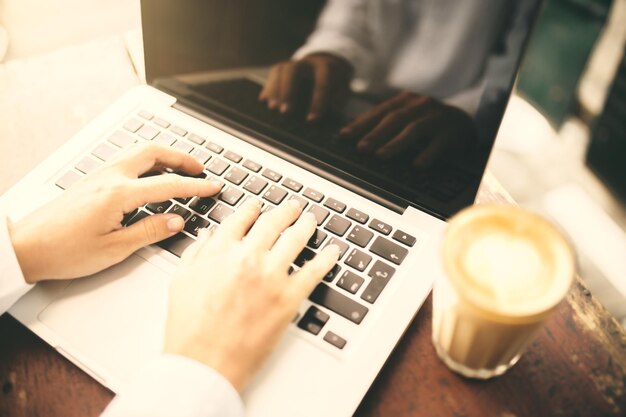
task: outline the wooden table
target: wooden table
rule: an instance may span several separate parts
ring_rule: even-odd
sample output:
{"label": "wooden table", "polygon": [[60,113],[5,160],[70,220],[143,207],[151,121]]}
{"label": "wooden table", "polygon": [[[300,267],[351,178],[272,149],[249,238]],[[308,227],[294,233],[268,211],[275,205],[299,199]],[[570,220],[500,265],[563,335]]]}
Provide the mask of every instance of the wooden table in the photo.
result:
{"label": "wooden table", "polygon": [[[432,305],[430,296],[416,317],[359,407],[356,416],[417,416],[460,417],[464,416],[533,417],[546,416],[597,417],[626,416],[626,335],[623,329],[578,281],[569,295],[518,363],[503,376],[489,381],[467,380],[451,372],[437,357],[430,339]],[[7,314],[0,318],[0,386],[0,417],[46,417],[97,417],[114,395],[88,376]]]}
{"label": "wooden table", "polygon": [[[437,357],[430,340],[432,303],[429,297],[364,399],[356,414],[360,416],[420,416],[455,417],[472,416],[523,417],[560,416],[583,417],[626,416],[626,334],[623,329],[578,280],[569,295],[516,366],[501,377],[488,381],[467,380],[451,372]],[[113,397],[112,393],[92,379],[7,314],[0,317],[0,417],[42,416],[85,417],[97,416]],[[100,103],[83,106],[85,110],[76,121],[71,115],[64,118],[63,129],[78,129],[86,119],[99,111]],[[489,175],[479,197],[482,201],[507,199],[506,195]],[[54,131],[56,120],[51,118],[45,127],[62,139],[61,131]],[[22,163],[27,171],[42,155]],[[120,62],[120,73],[127,74],[130,63]],[[134,82],[129,75],[129,81],[118,82],[120,90]],[[64,103],[51,101],[50,107],[65,108]],[[7,106],[3,113],[8,124],[12,120],[6,112],[12,110]],[[24,123],[19,130],[22,134],[28,125]],[[115,74],[111,68],[106,68],[109,74]],[[0,184],[3,191],[8,184]],[[113,50],[112,55],[122,56]],[[46,62],[46,71],[51,66]]]}

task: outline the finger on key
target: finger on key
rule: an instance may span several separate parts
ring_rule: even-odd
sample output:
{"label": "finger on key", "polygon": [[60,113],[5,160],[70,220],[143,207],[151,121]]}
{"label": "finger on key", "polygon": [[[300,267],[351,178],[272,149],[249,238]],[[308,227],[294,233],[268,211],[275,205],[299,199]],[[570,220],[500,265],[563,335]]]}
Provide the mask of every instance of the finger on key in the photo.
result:
{"label": "finger on key", "polygon": [[189,154],[165,146],[149,143],[131,148],[117,160],[117,164],[121,165],[128,175],[136,177],[152,170],[156,167],[167,167],[178,171],[182,171],[192,175],[199,174],[205,167]]}
{"label": "finger on key", "polygon": [[215,232],[216,238],[221,239],[241,240],[259,217],[261,207],[260,203],[257,199],[253,198],[247,201],[234,213],[226,218]]}
{"label": "finger on key", "polygon": [[302,211],[299,203],[295,200],[287,200],[273,210],[262,215],[252,228],[248,233],[246,240],[252,247],[264,250],[268,250],[274,245],[280,234],[296,220]]}
{"label": "finger on key", "polygon": [[146,203],[164,201],[173,198],[180,197],[182,198],[196,196],[204,197],[213,195],[219,192],[221,187],[217,182],[209,181],[205,179],[191,178],[181,176],[177,174],[164,174],[131,181],[128,196],[128,201],[135,207],[130,207],[131,210]]}
{"label": "finger on key", "polygon": [[293,275],[287,290],[296,307],[308,296],[335,264],[338,260],[340,250],[337,245],[329,245],[317,254],[313,259],[309,261],[297,272]]}
{"label": "finger on key", "polygon": [[270,263],[277,265],[283,270],[287,270],[288,266],[295,260],[306,244],[315,230],[317,223],[315,216],[311,213],[304,213],[296,222],[295,224],[284,231],[272,248],[268,256]]}

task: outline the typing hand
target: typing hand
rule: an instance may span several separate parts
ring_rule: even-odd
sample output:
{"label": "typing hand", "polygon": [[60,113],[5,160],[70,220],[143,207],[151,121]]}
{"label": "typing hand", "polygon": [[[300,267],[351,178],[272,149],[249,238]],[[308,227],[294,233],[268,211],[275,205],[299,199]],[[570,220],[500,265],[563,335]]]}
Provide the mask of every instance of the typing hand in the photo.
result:
{"label": "typing hand", "polygon": [[259,100],[266,102],[270,109],[276,109],[283,113],[290,113],[296,111],[299,106],[305,107],[306,119],[311,122],[322,119],[343,103],[349,94],[349,86],[353,71],[351,65],[343,59],[328,53],[315,53],[298,60],[291,60],[278,63],[271,68],[267,81],[259,96]]}
{"label": "typing hand", "polygon": [[343,138],[357,140],[357,150],[364,153],[372,153],[381,158],[391,158],[401,154],[410,154],[413,159],[413,165],[417,168],[425,169],[431,166],[444,156],[469,148],[476,143],[476,135],[474,123],[470,116],[458,108],[447,105],[429,97],[407,92],[403,92],[381,103],[356,118],[341,130],[340,134]]}
{"label": "typing hand", "polygon": [[337,261],[339,249],[334,245],[327,247],[297,272],[289,276],[287,269],[303,248],[315,229],[317,221],[311,213],[302,214],[298,204],[292,200],[259,217],[260,205],[252,199],[223,222],[213,235],[203,235],[184,252],[178,273],[170,288],[170,300],[164,351],[198,360],[219,372],[240,392],[270,352],[287,326],[295,316],[299,305]]}
{"label": "typing hand", "polygon": [[219,191],[219,186],[203,179],[188,178],[174,174],[168,174],[139,178],[144,173],[162,170],[167,167],[194,175],[202,172],[203,166],[189,155],[165,147],[154,145],[144,145],[129,149],[118,158],[95,171],[66,191],[57,199],[9,227],[11,239],[26,282],[33,283],[43,279],[63,279],[80,277],[95,273],[123,260],[139,248],[166,238],[179,232],[184,226],[183,218],[173,214],[157,214],[142,220],[127,228],[121,228],[123,215],[146,203],[163,201],[173,197],[204,196],[212,195]]}

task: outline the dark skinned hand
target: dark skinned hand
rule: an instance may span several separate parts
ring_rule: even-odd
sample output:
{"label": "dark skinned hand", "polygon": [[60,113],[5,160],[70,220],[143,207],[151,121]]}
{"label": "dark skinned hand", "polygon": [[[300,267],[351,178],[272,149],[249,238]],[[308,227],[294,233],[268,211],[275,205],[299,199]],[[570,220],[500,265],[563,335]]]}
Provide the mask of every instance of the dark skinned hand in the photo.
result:
{"label": "dark skinned hand", "polygon": [[268,107],[273,110],[278,110],[282,113],[294,113],[302,106],[308,122],[313,122],[322,119],[330,114],[345,101],[348,96],[353,70],[350,64],[342,58],[326,53],[315,53],[298,60],[289,60],[275,64],[271,69],[266,83],[259,96],[259,100],[267,103]]}
{"label": "dark skinned hand", "polygon": [[342,138],[354,140],[358,151],[389,159],[407,153],[414,154],[413,165],[419,169],[429,168],[443,156],[468,149],[476,143],[476,133],[473,119],[462,110],[445,104],[430,97],[408,92],[403,92],[383,102],[357,117],[340,131]]}

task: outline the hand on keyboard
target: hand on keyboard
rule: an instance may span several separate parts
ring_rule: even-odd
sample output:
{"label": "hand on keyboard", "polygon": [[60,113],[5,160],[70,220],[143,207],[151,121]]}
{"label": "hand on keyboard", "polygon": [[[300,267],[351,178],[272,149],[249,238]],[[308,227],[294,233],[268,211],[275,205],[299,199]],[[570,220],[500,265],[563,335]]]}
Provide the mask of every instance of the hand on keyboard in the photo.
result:
{"label": "hand on keyboard", "polygon": [[27,282],[33,283],[43,279],[65,279],[90,275],[121,261],[138,249],[176,234],[184,227],[184,221],[179,215],[167,213],[149,216],[126,228],[120,227],[124,215],[147,203],[165,201],[175,197],[208,196],[217,193],[221,187],[210,181],[170,174],[139,178],[143,174],[168,168],[194,175],[202,172],[203,166],[193,156],[165,147],[152,144],[132,147],[117,158],[99,168],[67,190],[57,199],[14,224],[9,225],[10,236],[20,265]]}
{"label": "hand on keyboard", "polygon": [[292,275],[287,274],[290,266],[298,256],[315,230],[317,224],[313,214],[307,213],[301,216],[300,204],[294,200],[287,200],[275,209],[260,216],[261,207],[258,200],[252,199],[244,203],[239,210],[224,220],[213,233],[200,234],[198,240],[183,253],[181,264],[170,289],[170,300],[164,351],[193,358],[215,369],[229,380],[237,390],[241,391],[254,372],[270,352],[282,333],[294,318],[300,305],[337,261],[339,249],[331,244]]}

